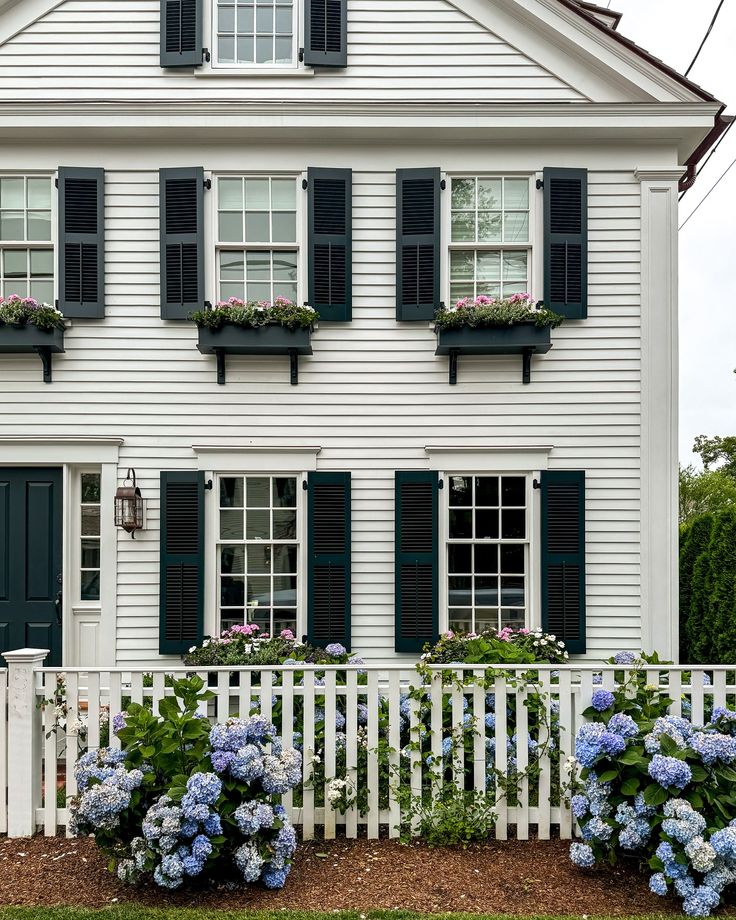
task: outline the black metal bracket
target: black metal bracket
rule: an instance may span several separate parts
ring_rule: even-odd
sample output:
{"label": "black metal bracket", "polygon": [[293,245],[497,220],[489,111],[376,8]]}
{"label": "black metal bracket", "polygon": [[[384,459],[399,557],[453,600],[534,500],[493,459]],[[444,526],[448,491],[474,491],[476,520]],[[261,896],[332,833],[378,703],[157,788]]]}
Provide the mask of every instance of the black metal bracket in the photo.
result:
{"label": "black metal bracket", "polygon": [[205,483],[203,488],[207,491],[212,491],[213,489],[213,481],[212,479],[208,479]]}
{"label": "black metal bracket", "polygon": [[439,478],[438,483],[438,488],[439,490],[443,490],[444,488],[444,480],[441,478]]}
{"label": "black metal bracket", "polygon": [[292,386],[298,385],[298,371],[299,357],[297,349],[289,349],[288,353],[290,361],[290,382]]}
{"label": "black metal bracket", "polygon": [[217,385],[225,385],[226,381],[226,355],[224,351],[220,349],[216,349],[215,352],[217,367]]}
{"label": "black metal bracket", "polygon": [[541,179],[537,179],[536,182],[536,189],[541,191],[544,187],[544,181]]}
{"label": "black metal bracket", "polygon": [[536,490],[541,490],[542,487],[540,481],[534,478],[533,483],[533,488]]}
{"label": "black metal bracket", "polygon": [[449,353],[449,385],[457,385],[457,379],[458,350],[452,349]]}
{"label": "black metal bracket", "polygon": [[42,346],[37,346],[36,351],[41,359],[43,370],[43,383],[52,383],[52,353],[49,348]]}
{"label": "black metal bracket", "polygon": [[299,62],[302,63],[304,62],[305,52],[305,50],[303,47],[299,48],[298,57]]}
{"label": "black metal bracket", "polygon": [[523,353],[523,369],[522,380],[523,384],[530,384],[531,380],[531,362],[533,351],[530,349],[525,349]]}
{"label": "black metal bracket", "polygon": [[203,58],[204,62],[209,63],[210,63],[211,59],[211,54],[209,49],[207,48],[203,48],[202,55],[203,53]]}
{"label": "black metal bracket", "polygon": [[307,179],[303,179],[302,182],[302,186],[303,190],[307,190],[308,188],[308,181]]}
{"label": "black metal bracket", "polygon": [[445,179],[440,180],[440,187],[442,191],[446,191],[447,184]]}
{"label": "black metal bracket", "polygon": [[208,178],[204,180],[204,186],[205,190],[209,190],[208,191],[212,189],[212,182],[211,178]]}
{"label": "black metal bracket", "polygon": [[306,479],[304,479],[302,483],[303,492],[304,491],[308,491],[308,483]]}

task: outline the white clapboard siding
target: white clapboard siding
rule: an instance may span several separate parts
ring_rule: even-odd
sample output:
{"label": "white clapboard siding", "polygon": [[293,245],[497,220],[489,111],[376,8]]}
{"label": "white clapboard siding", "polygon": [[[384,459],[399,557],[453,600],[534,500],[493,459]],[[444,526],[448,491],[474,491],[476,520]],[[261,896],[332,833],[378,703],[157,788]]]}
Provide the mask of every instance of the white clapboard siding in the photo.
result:
{"label": "white clapboard siding", "polygon": [[[348,70],[316,75],[305,69],[300,75],[272,77],[262,75],[248,83],[249,100],[270,99],[285,92],[291,100],[374,98],[388,100],[398,97],[417,100],[464,98],[499,101],[585,101],[578,91],[496,36],[446,0],[349,0]],[[67,0],[0,47],[0,99],[46,97],[53,91],[67,98],[120,97],[147,99],[179,97],[186,101],[199,98],[242,98],[243,77],[208,68],[211,76],[162,72],[159,62],[159,0]]]}

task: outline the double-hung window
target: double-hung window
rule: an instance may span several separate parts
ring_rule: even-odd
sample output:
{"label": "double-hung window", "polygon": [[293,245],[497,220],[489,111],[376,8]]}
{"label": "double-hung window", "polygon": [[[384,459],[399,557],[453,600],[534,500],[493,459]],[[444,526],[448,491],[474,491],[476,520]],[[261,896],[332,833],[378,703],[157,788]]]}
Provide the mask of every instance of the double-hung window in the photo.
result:
{"label": "double-hung window", "polygon": [[298,476],[254,475],[220,476],[219,485],[218,536],[218,624],[221,631],[238,624],[256,623],[262,631],[274,635],[285,629],[291,629],[297,635],[297,612],[299,604],[300,546],[299,496],[301,492]]}
{"label": "double-hung window", "polygon": [[530,526],[528,477],[521,475],[452,475],[447,476],[446,501],[447,528],[446,553],[448,627],[453,631],[478,632],[484,629],[521,628],[528,624],[529,598],[529,544]]}
{"label": "double-hung window", "polygon": [[224,65],[268,67],[272,66],[283,67],[296,66],[296,48],[298,0],[215,0],[214,5],[216,45],[216,64]]}
{"label": "double-hung window", "polygon": [[0,296],[7,297],[12,294],[34,298],[41,302],[54,303],[54,250],[52,224],[52,176],[6,176],[0,175]]}
{"label": "double-hung window", "polygon": [[273,301],[279,296],[297,302],[297,290],[299,249],[298,236],[297,178],[293,176],[222,176],[217,179],[216,264],[218,298],[223,301],[233,297],[248,301]]}
{"label": "double-hung window", "polygon": [[473,298],[483,295],[494,298],[506,298],[514,294],[528,291],[531,283],[530,210],[530,178],[499,176],[456,176],[451,179],[449,275],[450,301],[454,303],[466,297]]}

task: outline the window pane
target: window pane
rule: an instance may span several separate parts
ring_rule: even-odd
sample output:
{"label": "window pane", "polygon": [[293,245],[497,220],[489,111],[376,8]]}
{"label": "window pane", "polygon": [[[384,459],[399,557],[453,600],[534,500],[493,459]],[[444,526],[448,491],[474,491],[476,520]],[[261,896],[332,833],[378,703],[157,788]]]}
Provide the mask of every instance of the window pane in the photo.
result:
{"label": "window pane", "polygon": [[241,212],[219,212],[219,239],[224,242],[243,242],[243,218]]}
{"label": "window pane", "polygon": [[475,537],[478,539],[497,539],[499,535],[498,530],[498,512],[495,510],[476,510],[475,515]]}
{"label": "window pane", "polygon": [[296,214],[292,212],[276,212],[272,214],[272,240],[275,242],[294,242],[296,239]]}
{"label": "window pane", "polygon": [[254,30],[254,7],[250,5],[239,6],[237,12],[237,24],[238,32],[243,33],[252,33]]}
{"label": "window pane", "polygon": [[248,510],[246,513],[247,517],[246,532],[246,539],[269,539],[271,535],[270,528],[270,511],[264,510]]}
{"label": "window pane", "polygon": [[283,631],[288,629],[294,634],[296,631],[296,616],[293,610],[279,608],[273,611],[274,625],[273,629],[274,635],[278,635]]}
{"label": "window pane", "polygon": [[247,488],[247,508],[266,508],[270,507],[270,480],[266,477],[248,477],[246,482]]}
{"label": "window pane", "polygon": [[498,614],[496,609],[482,608],[484,609],[476,609],[475,614],[475,628],[476,632],[481,632],[493,629],[498,629]]}
{"label": "window pane", "polygon": [[272,33],[274,28],[273,8],[269,6],[259,6],[256,11],[256,31],[259,33]]}
{"label": "window pane", "polygon": [[49,276],[53,275],[53,250],[50,249],[46,250],[30,250],[30,272],[31,276]]}
{"label": "window pane", "polygon": [[275,573],[284,573],[288,574],[297,572],[297,545],[278,545],[273,547],[273,569]]}
{"label": "window pane", "polygon": [[247,210],[267,211],[270,207],[269,186],[269,180],[265,178],[254,178],[245,180],[245,206]]}
{"label": "window pane", "polygon": [[245,586],[245,580],[243,576],[221,576],[221,605],[224,607],[233,607],[242,606],[244,602]]}
{"label": "window pane", "polygon": [[472,511],[450,510],[449,515],[449,535],[451,539],[464,539],[472,537]]}
{"label": "window pane", "polygon": [[271,252],[248,251],[246,254],[247,276],[249,281],[257,281],[270,280],[271,274]]}
{"label": "window pane", "polygon": [[224,574],[245,574],[245,549],[243,545],[234,545],[232,546],[221,546],[221,572]]}
{"label": "window pane", "polygon": [[24,224],[24,215],[22,211],[20,212],[4,210],[0,212],[0,239],[9,240],[20,241],[25,239]]}
{"label": "window pane", "polygon": [[260,606],[270,606],[271,602],[271,581],[270,577],[252,576],[248,578],[248,584],[247,599],[249,604],[257,603]]}
{"label": "window pane", "polygon": [[469,576],[450,576],[448,579],[448,602],[450,606],[467,607],[472,605],[472,578]]}
{"label": "window pane", "polygon": [[478,282],[476,285],[476,296],[484,295],[485,296],[496,299],[500,298],[501,294],[501,285],[497,283],[485,282]]}
{"label": "window pane", "polygon": [[233,209],[242,210],[243,206],[243,181],[239,178],[222,178],[218,180],[218,208],[228,210]]}
{"label": "window pane", "polygon": [[452,241],[475,241],[475,217],[473,213],[453,212],[452,217]]}
{"label": "window pane", "polygon": [[27,207],[34,209],[51,210],[51,181],[47,178],[29,178],[27,182]]}
{"label": "window pane", "polygon": [[99,571],[82,571],[80,574],[80,592],[81,600],[99,600],[100,596],[100,575]]}
{"label": "window pane", "polygon": [[474,579],[474,600],[473,602],[475,606],[496,606],[498,603],[498,580],[497,576],[476,576]]}
{"label": "window pane", "polygon": [[272,300],[270,284],[256,283],[248,283],[247,288],[247,300],[251,302],[263,302]]}
{"label": "window pane", "polygon": [[53,282],[49,281],[41,281],[35,280],[30,282],[30,288],[29,295],[35,299],[42,303],[50,304],[53,300]]}
{"label": "window pane", "polygon": [[473,571],[472,564],[472,546],[469,544],[449,544],[448,551],[448,571],[451,573],[464,573],[468,574]]}
{"label": "window pane", "polygon": [[270,242],[270,217],[268,212],[246,212],[245,221],[245,237],[247,242]]}
{"label": "window pane", "polygon": [[274,63],[291,63],[293,56],[293,41],[291,37],[277,37],[275,41],[275,52]]}
{"label": "window pane", "polygon": [[452,179],[452,210],[461,209],[466,210],[475,208],[475,180],[471,178]]}
{"label": "window pane", "polygon": [[514,209],[525,210],[529,208],[529,179],[506,178],[504,184],[504,210],[510,210]]}
{"label": "window pane", "polygon": [[476,491],[475,502],[477,506],[488,506],[497,507],[499,503],[498,498],[498,477],[476,477],[475,484]]}
{"label": "window pane", "polygon": [[272,206],[274,210],[296,211],[296,183],[294,179],[272,179]]}
{"label": "window pane", "polygon": [[22,209],[25,207],[24,196],[24,179],[22,178],[6,178],[0,179],[0,208],[5,209]]}
{"label": "window pane", "polygon": [[474,275],[475,265],[474,251],[470,250],[453,250],[450,257],[451,267],[451,277],[453,280],[460,279],[473,279]]}
{"label": "window pane", "polygon": [[488,545],[478,544],[474,546],[474,569],[475,573],[494,574],[498,573],[498,557],[499,547],[496,545]]}
{"label": "window pane", "polygon": [[528,242],[529,238],[529,217],[528,213],[511,212],[506,212],[504,222],[504,240],[507,242]]}
{"label": "window pane", "polygon": [[219,298],[224,301],[234,298],[241,300],[247,299],[245,285],[242,283],[229,282],[220,283],[219,294]]}
{"label": "window pane", "polygon": [[273,268],[275,280],[282,280],[295,281],[297,276],[297,256],[295,252],[275,252],[273,255]]}
{"label": "window pane", "polygon": [[218,39],[218,60],[223,63],[230,63],[234,62],[235,56],[235,41],[233,37],[226,37],[220,36]]}
{"label": "window pane", "polygon": [[100,489],[101,475],[98,473],[81,473],[81,498],[83,503],[100,503]]}
{"label": "window pane", "polygon": [[525,624],[525,614],[523,610],[503,609],[501,612],[501,621],[502,627],[508,626],[514,629],[522,628]]}
{"label": "window pane", "polygon": [[450,488],[449,503],[451,507],[472,506],[472,481],[470,477],[454,476],[450,476]]}
{"label": "window pane", "polygon": [[91,506],[81,508],[81,532],[83,536],[100,536],[100,506]]}
{"label": "window pane", "polygon": [[242,252],[238,252],[220,251],[220,278],[227,280],[244,280],[244,260]]}
{"label": "window pane", "polygon": [[234,32],[235,28],[235,10],[234,6],[228,6],[220,4],[218,12],[218,30],[221,32]]}
{"label": "window pane", "polygon": [[239,36],[237,42],[237,60],[241,63],[253,63],[254,59],[254,40],[253,36]]}
{"label": "window pane", "polygon": [[274,478],[273,483],[273,503],[274,507],[295,508],[297,503],[297,480],[292,476],[287,478]]}
{"label": "window pane", "polygon": [[220,479],[220,506],[227,508],[229,507],[240,508],[244,507],[243,496],[243,477],[224,477]]}
{"label": "window pane", "polygon": [[467,633],[471,631],[472,627],[472,621],[466,617],[469,611],[460,609],[451,609],[449,612],[449,625],[451,630],[458,633]]}
{"label": "window pane", "polygon": [[243,514],[242,510],[232,511],[225,510],[220,512],[220,535],[221,539],[230,540],[238,540],[243,539]]}
{"label": "window pane", "polygon": [[282,605],[289,605],[291,606],[296,604],[296,590],[297,580],[295,576],[275,576],[273,580],[273,602]]}
{"label": "window pane", "polygon": [[502,238],[502,214],[498,212],[483,211],[478,213],[478,242],[500,242]]}
{"label": "window pane", "polygon": [[478,210],[500,210],[502,206],[502,179],[486,179],[478,179]]}
{"label": "window pane", "polygon": [[100,565],[100,544],[99,540],[83,540],[81,542],[81,567],[88,569],[99,569]]}
{"label": "window pane", "polygon": [[3,250],[3,273],[5,278],[23,278],[27,277],[27,263],[28,255],[27,250]]}
{"label": "window pane", "polygon": [[496,281],[500,280],[501,264],[501,256],[500,252],[488,252],[480,251],[477,255],[477,277],[479,281]]}
{"label": "window pane", "polygon": [[524,563],[525,559],[524,546],[520,544],[518,545],[511,545],[501,546],[501,572],[505,574],[524,573]]}
{"label": "window pane", "polygon": [[527,252],[505,252],[503,256],[503,272],[505,281],[526,281],[527,277]]}
{"label": "window pane", "polygon": [[287,540],[296,538],[296,510],[275,510],[273,513],[273,538],[277,540]]}
{"label": "window pane", "polygon": [[506,606],[524,607],[525,603],[525,590],[523,577],[503,577],[501,580],[501,605]]}
{"label": "window pane", "polygon": [[525,536],[525,510],[502,510],[502,537],[505,539],[523,539]]}
{"label": "window pane", "polygon": [[256,606],[252,608],[248,611],[248,622],[258,625],[261,631],[261,635],[270,633],[270,609]]}
{"label": "window pane", "polygon": [[248,571],[249,574],[270,574],[271,570],[271,545],[248,545],[247,549]]}
{"label": "window pane", "polygon": [[526,480],[522,477],[503,477],[501,493],[502,497],[502,504],[505,506],[511,506],[524,507],[526,499]]}
{"label": "window pane", "polygon": [[293,28],[293,12],[291,6],[284,5],[276,7],[276,14],[275,25],[277,33],[286,34],[290,35]]}
{"label": "window pane", "polygon": [[471,298],[475,296],[474,291],[474,285],[471,283],[467,284],[451,284],[451,299],[453,303],[458,301],[467,297]]}

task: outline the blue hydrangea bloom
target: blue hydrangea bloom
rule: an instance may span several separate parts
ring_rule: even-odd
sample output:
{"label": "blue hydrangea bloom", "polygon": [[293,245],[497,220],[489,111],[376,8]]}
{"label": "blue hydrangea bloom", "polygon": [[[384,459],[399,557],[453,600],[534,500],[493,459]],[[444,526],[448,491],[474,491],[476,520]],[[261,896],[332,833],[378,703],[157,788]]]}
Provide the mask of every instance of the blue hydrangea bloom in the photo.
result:
{"label": "blue hydrangea bloom", "polygon": [[649,888],[655,895],[664,896],[668,894],[668,888],[665,876],[661,873],[655,873],[650,877]]}
{"label": "blue hydrangea bloom", "polygon": [[692,781],[692,771],[687,763],[672,757],[656,754],[652,758],[648,766],[648,772],[652,779],[664,788],[669,788],[673,787],[681,790]]}
{"label": "blue hydrangea bloom", "polygon": [[612,707],[615,701],[614,695],[609,691],[601,689],[593,692],[591,701],[593,706],[597,711],[602,712]]}
{"label": "blue hydrangea bloom", "polygon": [[608,730],[627,739],[632,738],[637,736],[639,731],[637,724],[631,716],[623,713],[615,713],[610,719],[608,723]]}
{"label": "blue hydrangea bloom", "polygon": [[595,857],[592,848],[587,844],[583,844],[575,842],[571,844],[570,851],[570,858],[573,864],[581,868],[592,868],[595,864]]}
{"label": "blue hydrangea bloom", "polygon": [[347,650],[342,644],[338,643],[329,643],[325,648],[325,652],[329,655],[335,657],[341,657],[347,655]]}

